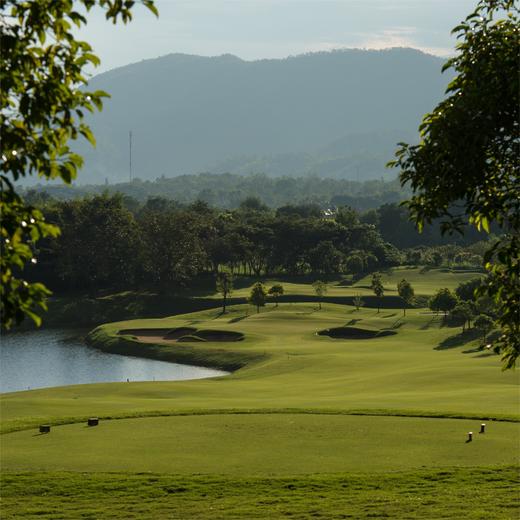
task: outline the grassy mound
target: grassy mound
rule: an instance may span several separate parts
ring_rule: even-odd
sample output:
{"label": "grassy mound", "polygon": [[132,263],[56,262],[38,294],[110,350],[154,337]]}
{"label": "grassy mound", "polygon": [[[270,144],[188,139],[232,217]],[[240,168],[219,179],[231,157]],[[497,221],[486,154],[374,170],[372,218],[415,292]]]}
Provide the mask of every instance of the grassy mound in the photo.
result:
{"label": "grassy mound", "polygon": [[216,341],[229,342],[242,341],[244,338],[244,334],[240,332],[231,331],[211,330],[199,330],[196,332],[196,336],[203,339],[207,341]]}
{"label": "grassy mound", "polygon": [[391,330],[370,330],[356,327],[346,326],[344,327],[339,327],[331,328],[319,331],[317,334],[321,336],[328,336],[335,339],[371,339],[394,335],[397,333]]}
{"label": "grassy mound", "polygon": [[199,342],[203,341],[216,342],[229,342],[240,341],[244,339],[244,334],[240,332],[216,330],[197,330],[196,328],[184,326],[186,327],[166,328],[127,328],[117,331],[117,336],[130,336],[138,340],[141,339],[155,338],[163,340],[185,342]]}
{"label": "grassy mound", "polygon": [[195,333],[197,329],[192,327],[178,327],[168,331],[164,336],[164,339],[172,340],[173,339],[178,339],[184,336],[193,334]]}
{"label": "grassy mound", "polygon": [[191,334],[190,335],[186,335],[179,338],[178,339],[177,341],[180,342],[202,342],[207,341],[197,335]]}
{"label": "grassy mound", "polygon": [[167,334],[170,330],[169,328],[131,328],[129,329],[123,329],[118,331],[117,335],[123,336],[144,337],[152,337],[163,336]]}
{"label": "grassy mound", "polygon": [[[151,327],[151,322],[155,325],[158,320],[136,320],[132,322],[122,322],[126,325],[135,323],[143,326],[130,327],[114,324],[98,327],[87,335],[86,341],[90,346],[109,353],[132,356],[213,368],[230,371],[235,371],[249,364],[253,364],[263,357],[262,353],[223,349],[215,349],[211,342],[197,335],[197,329],[187,326]],[[187,334],[172,339],[168,337],[169,333],[175,336],[194,330],[195,334]]]}

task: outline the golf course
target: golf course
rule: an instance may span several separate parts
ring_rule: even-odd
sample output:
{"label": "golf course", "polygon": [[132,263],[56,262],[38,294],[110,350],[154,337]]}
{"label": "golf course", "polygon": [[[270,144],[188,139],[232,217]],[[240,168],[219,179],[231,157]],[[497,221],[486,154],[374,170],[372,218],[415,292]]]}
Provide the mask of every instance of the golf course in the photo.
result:
{"label": "golf course", "polygon": [[[1,462],[3,474],[2,518],[350,518],[518,518],[518,450],[520,439],[518,375],[514,370],[502,371],[499,355],[482,347],[474,330],[463,332],[426,308],[408,308],[405,315],[390,297],[403,274],[398,268],[383,278],[386,294],[380,308],[332,303],[324,297],[320,309],[317,301],[270,301],[258,310],[246,303],[229,306],[225,314],[216,299],[214,309],[153,319],[131,320],[103,325],[88,333],[88,344],[108,352],[225,369],[230,375],[197,381],[111,383],[49,388],[2,394]],[[420,296],[430,296],[440,287],[452,287],[476,275],[471,273],[407,270],[406,275]],[[328,296],[368,295],[367,280],[362,279],[353,285],[331,284]],[[283,282],[286,296],[312,295],[312,285]],[[51,433],[39,434],[39,424],[51,424]],[[87,427],[88,417],[99,417],[99,426]],[[238,297],[250,289],[244,286],[232,295]]]}

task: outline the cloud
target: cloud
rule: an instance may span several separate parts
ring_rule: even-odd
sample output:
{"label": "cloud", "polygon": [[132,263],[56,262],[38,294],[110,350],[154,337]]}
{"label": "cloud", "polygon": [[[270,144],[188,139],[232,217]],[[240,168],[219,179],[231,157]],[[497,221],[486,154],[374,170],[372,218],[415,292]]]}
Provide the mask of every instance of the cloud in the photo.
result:
{"label": "cloud", "polygon": [[383,49],[397,47],[412,47],[437,56],[446,57],[454,54],[454,49],[447,47],[440,47],[424,45],[418,43],[415,37],[419,31],[414,27],[394,27],[382,31],[366,35],[361,40],[359,46],[368,49]]}
{"label": "cloud", "polygon": [[454,49],[449,47],[445,47],[426,45],[417,41],[418,29],[410,26],[404,26],[400,27],[394,27],[376,32],[363,32],[349,33],[347,38],[342,41],[338,40],[330,41],[325,40],[305,43],[303,47],[303,52],[317,52],[356,48],[361,49],[370,49],[377,50],[401,47],[408,47],[417,49],[429,54],[441,57],[446,57],[454,55]]}

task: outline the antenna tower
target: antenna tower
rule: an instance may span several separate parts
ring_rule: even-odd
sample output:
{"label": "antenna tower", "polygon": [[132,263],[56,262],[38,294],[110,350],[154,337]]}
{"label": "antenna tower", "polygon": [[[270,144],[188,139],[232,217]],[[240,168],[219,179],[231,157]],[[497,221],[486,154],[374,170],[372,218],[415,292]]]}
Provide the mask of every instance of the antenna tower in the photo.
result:
{"label": "antenna tower", "polygon": [[130,183],[132,180],[132,132],[130,129],[129,134],[129,177]]}

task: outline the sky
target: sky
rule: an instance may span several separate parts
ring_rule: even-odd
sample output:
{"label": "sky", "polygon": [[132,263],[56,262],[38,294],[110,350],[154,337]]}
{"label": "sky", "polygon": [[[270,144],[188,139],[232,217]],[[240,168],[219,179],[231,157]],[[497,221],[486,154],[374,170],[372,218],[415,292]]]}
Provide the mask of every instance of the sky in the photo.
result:
{"label": "sky", "polygon": [[280,58],[304,53],[346,48],[378,49],[396,47],[412,47],[443,57],[453,54],[456,40],[449,32],[476,6],[476,0],[155,0],[160,13],[159,19],[139,4],[134,10],[134,20],[127,26],[113,24],[105,21],[100,10],[89,13],[88,25],[81,30],[79,36],[90,43],[102,61],[97,73],[128,64],[173,53],[182,53],[212,56],[231,53],[247,61],[268,58]]}

